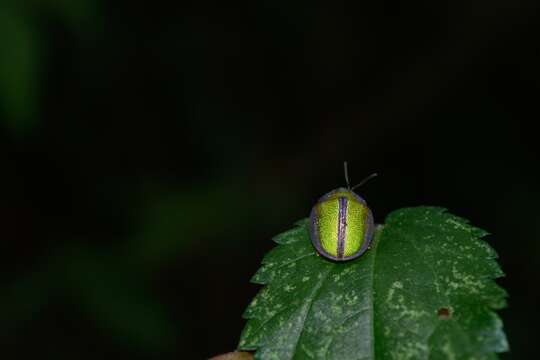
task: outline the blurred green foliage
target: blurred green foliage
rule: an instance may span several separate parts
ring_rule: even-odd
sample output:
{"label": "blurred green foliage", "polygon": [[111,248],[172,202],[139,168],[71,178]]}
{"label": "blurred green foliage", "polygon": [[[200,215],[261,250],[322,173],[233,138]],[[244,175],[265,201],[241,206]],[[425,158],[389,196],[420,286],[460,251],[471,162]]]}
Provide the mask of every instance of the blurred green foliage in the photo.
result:
{"label": "blurred green foliage", "polygon": [[39,125],[40,109],[43,104],[43,96],[47,89],[47,64],[50,55],[48,46],[50,41],[44,29],[44,23],[50,18],[61,22],[77,36],[84,36],[91,32],[99,31],[99,16],[98,3],[93,0],[31,0],[27,1],[3,0],[0,6],[0,41],[2,48],[0,55],[0,117],[2,126],[8,129],[13,135],[18,137],[28,135]]}
{"label": "blurred green foliage", "polygon": [[24,16],[21,9],[11,9],[1,8],[0,13],[0,41],[3,45],[3,50],[0,54],[0,94],[3,124],[14,133],[21,134],[29,132],[36,124],[36,112],[39,98],[37,93],[39,86],[38,74],[41,63],[38,59],[43,58],[42,51],[35,26],[28,17]]}
{"label": "blurred green foliage", "polygon": [[[97,327],[117,340],[149,354],[170,351],[178,341],[179,326],[173,324],[166,311],[148,287],[150,274],[146,267],[141,267],[139,260],[118,252],[92,246],[83,247],[75,239],[72,246],[51,248],[50,255],[34,265],[34,269],[2,288],[1,332],[4,338],[20,333],[25,326],[31,326],[51,301],[61,296],[69,303],[76,304],[95,322]],[[0,125],[16,139],[20,140],[33,134],[39,128],[48,87],[52,40],[47,30],[48,22],[59,23],[64,29],[82,40],[100,32],[102,24],[98,2],[90,0],[45,0],[23,1],[10,0],[0,3],[0,40],[2,47],[0,54]],[[177,231],[167,235],[168,228],[161,234],[155,232],[155,221],[160,221],[157,231],[164,230],[159,227],[167,221],[159,215],[158,219],[150,217],[147,225],[142,226],[151,233],[142,234],[144,256],[160,256],[176,254],[177,246],[172,244],[186,238]],[[148,206],[169,209],[172,200],[164,199],[162,204],[153,203]],[[146,247],[163,247],[162,255]],[[166,243],[161,244],[155,239],[164,239]],[[151,241],[144,237],[151,236]]]}

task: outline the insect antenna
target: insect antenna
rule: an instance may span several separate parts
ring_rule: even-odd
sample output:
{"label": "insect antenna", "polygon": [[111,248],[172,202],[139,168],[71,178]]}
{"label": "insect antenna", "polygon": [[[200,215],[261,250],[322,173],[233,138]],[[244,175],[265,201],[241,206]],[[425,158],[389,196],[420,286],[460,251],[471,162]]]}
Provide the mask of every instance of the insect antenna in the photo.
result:
{"label": "insect antenna", "polygon": [[351,190],[351,189],[348,176],[348,166],[347,161],[344,161],[344,174],[345,180],[347,187],[347,189]]}
{"label": "insect antenna", "polygon": [[378,175],[377,173],[373,173],[365,178],[359,183],[351,188],[349,189],[352,191],[357,188],[363,185],[370,180]]}

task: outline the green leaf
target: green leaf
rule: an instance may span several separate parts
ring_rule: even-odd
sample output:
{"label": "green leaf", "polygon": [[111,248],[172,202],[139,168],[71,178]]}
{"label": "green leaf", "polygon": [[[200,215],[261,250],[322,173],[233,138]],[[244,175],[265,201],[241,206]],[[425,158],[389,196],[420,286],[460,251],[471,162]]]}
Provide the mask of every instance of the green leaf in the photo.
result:
{"label": "green leaf", "polygon": [[418,207],[398,210],[387,216],[386,224],[377,226],[374,240],[369,251],[358,259],[343,263],[334,263],[317,256],[310,242],[306,220],[297,223],[297,227],[274,238],[279,245],[267,254],[262,261],[263,265],[253,278],[252,282],[266,285],[253,300],[244,313],[248,321],[242,333],[238,349],[256,351],[255,359],[495,359],[497,352],[507,351],[508,345],[502,329],[502,322],[493,310],[504,307],[506,294],[493,280],[503,274],[496,262],[496,253],[480,238],[487,234],[482,230],[468,225],[466,220],[446,213],[443,208]]}

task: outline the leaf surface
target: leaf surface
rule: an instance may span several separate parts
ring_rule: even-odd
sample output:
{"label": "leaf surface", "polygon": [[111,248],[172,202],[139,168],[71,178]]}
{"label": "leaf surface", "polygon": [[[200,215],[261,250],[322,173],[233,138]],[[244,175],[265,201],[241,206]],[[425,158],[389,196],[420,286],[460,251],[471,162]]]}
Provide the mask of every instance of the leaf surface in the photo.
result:
{"label": "leaf surface", "polygon": [[494,311],[505,306],[506,293],[492,280],[503,275],[495,260],[496,254],[482,238],[487,232],[469,225],[466,220],[447,213],[442,208],[428,207],[399,209],[388,216],[385,224],[377,227],[371,249],[359,258],[349,262],[336,263],[317,256],[309,238],[307,219],[298,222],[296,227],[274,238],[278,245],[263,258],[262,266],[251,281],[264,286],[243,314],[248,321],[241,335],[239,350],[256,351],[255,359],[496,359],[496,353],[506,351],[508,347],[501,321]]}

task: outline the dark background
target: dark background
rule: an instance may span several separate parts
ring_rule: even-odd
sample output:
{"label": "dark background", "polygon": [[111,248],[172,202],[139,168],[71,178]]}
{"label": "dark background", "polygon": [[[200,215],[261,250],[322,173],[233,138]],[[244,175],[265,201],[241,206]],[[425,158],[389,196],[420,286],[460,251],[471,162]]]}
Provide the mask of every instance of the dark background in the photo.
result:
{"label": "dark background", "polygon": [[381,175],[360,190],[380,223],[392,209],[423,204],[443,206],[494,234],[487,239],[500,255],[500,263],[507,276],[498,282],[510,292],[509,308],[501,312],[512,350],[504,359],[526,359],[536,356],[540,262],[539,165],[540,146],[536,127],[540,82],[539,15],[536,1],[482,0],[435,2],[386,1],[372,2],[233,1],[153,2],[144,1],[2,0],[0,7],[0,188],[0,346],[2,359],[42,358],[75,359],[198,359],[235,349],[244,322],[240,315],[259,288],[248,281],[273,243],[269,239],[306,215],[319,195],[343,184],[342,160],[349,160],[352,183],[377,170]]}

